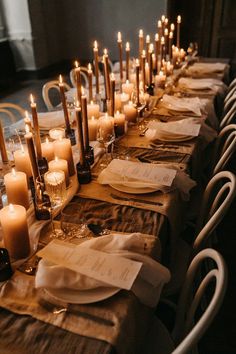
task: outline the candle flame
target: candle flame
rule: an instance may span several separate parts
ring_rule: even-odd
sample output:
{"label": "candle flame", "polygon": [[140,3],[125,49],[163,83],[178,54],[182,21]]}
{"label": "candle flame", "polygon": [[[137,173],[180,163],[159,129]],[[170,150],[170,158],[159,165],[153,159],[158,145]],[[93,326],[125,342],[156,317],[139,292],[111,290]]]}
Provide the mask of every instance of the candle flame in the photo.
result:
{"label": "candle flame", "polygon": [[122,42],[122,37],[121,32],[118,32],[117,36],[117,40],[118,42]]}
{"label": "candle flame", "polygon": [[168,30],[169,29],[165,28],[164,33],[165,36],[168,36]]}
{"label": "candle flame", "polygon": [[165,15],[162,15],[161,17],[161,21],[164,22],[165,22]]}
{"label": "candle flame", "polygon": [[168,25],[168,20],[169,22],[168,18],[165,18],[165,22],[164,20],[165,25]]}
{"label": "candle flame", "polygon": [[181,22],[181,16],[179,14],[177,17],[177,23],[180,24]]}
{"label": "candle flame", "polygon": [[63,83],[63,79],[61,73],[59,76],[59,83],[63,84],[61,83]]}
{"label": "candle flame", "polygon": [[129,84],[129,80],[126,80],[126,84]]}
{"label": "candle flame", "polygon": [[165,39],[163,35],[161,38],[161,44],[164,45],[165,43]]}
{"label": "candle flame", "polygon": [[92,71],[92,67],[90,62],[88,65],[88,71],[92,72],[90,71]]}
{"label": "candle flame", "polygon": [[108,55],[108,50],[105,48],[103,52],[105,54],[103,55]]}
{"label": "candle flame", "polygon": [[175,26],[173,22],[170,26],[170,30],[173,32],[175,30]]}
{"label": "candle flame", "polygon": [[110,78],[111,81],[115,81],[115,77],[114,73],[111,73]]}
{"label": "candle flame", "polygon": [[75,103],[75,108],[79,109],[80,107],[79,101],[77,99]]}
{"label": "candle flame", "polygon": [[10,203],[9,206],[9,210],[11,213],[14,212],[14,208],[13,204]]}
{"label": "candle flame", "polygon": [[170,31],[169,36],[170,39],[173,39],[173,33],[174,32]]}
{"label": "candle flame", "polygon": [[126,51],[129,51],[130,49],[130,43],[128,42],[126,42]]}
{"label": "candle flame", "polygon": [[131,101],[129,101],[128,105],[129,103],[129,106],[133,105],[133,102]]}
{"label": "candle flame", "polygon": [[98,44],[96,40],[94,42],[94,49],[98,49]]}
{"label": "candle flame", "polygon": [[45,141],[48,145],[49,141],[48,137],[46,137]]}
{"label": "candle flame", "polygon": [[33,105],[35,102],[34,101],[34,97],[31,93],[30,96],[30,101]]}
{"label": "candle flame", "polygon": [[146,57],[146,51],[144,49],[142,52],[142,56],[145,57]]}
{"label": "candle flame", "polygon": [[161,70],[160,69],[159,75],[162,76],[164,75],[163,71]]}
{"label": "candle flame", "polygon": [[145,64],[145,69],[149,69],[149,63],[147,61]]}
{"label": "candle flame", "polygon": [[143,37],[143,30],[141,28],[139,31],[139,37]]}
{"label": "candle flame", "polygon": [[161,20],[158,20],[158,28],[161,28],[162,26]]}
{"label": "candle flame", "polygon": [[150,43],[149,49],[149,53],[152,53],[154,49],[153,43]]}
{"label": "candle flame", "polygon": [[159,34],[157,32],[155,35],[155,41],[159,41]]}
{"label": "candle flame", "polygon": [[93,100],[92,101],[91,99],[90,104],[93,105]]}
{"label": "candle flame", "polygon": [[146,43],[150,43],[150,35],[147,35],[146,38]]}
{"label": "candle flame", "polygon": [[118,109],[116,112],[116,115],[119,115],[120,113]]}
{"label": "candle flame", "polygon": [[139,59],[137,59],[135,60],[136,66],[139,66]]}
{"label": "candle flame", "polygon": [[80,67],[79,66],[79,63],[76,59],[75,63],[74,63],[76,68]]}
{"label": "candle flame", "polygon": [[94,122],[95,118],[94,115],[93,117],[92,115],[91,120],[93,120]]}
{"label": "candle flame", "polygon": [[85,95],[85,91],[83,86],[81,86],[81,93],[83,97]]}
{"label": "candle flame", "polygon": [[12,173],[15,178],[16,174],[15,168],[12,168]]}
{"label": "candle flame", "polygon": [[55,157],[55,161],[58,161],[58,157],[56,155]]}

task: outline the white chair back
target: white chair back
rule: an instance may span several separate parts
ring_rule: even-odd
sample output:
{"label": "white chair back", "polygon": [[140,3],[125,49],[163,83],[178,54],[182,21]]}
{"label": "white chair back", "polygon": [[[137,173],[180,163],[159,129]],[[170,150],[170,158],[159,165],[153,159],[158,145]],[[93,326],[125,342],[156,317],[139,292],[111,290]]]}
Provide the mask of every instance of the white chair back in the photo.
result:
{"label": "white chair back", "polygon": [[[209,248],[203,250],[196,255],[189,266],[181,292],[177,308],[175,325],[172,333],[172,337],[177,347],[171,354],[185,354],[193,352],[201,338],[212,322],[218,311],[222,303],[225,293],[227,285],[228,274],[226,265],[221,255],[215,250]],[[202,299],[208,286],[212,281],[214,285],[214,292],[208,305],[201,316],[195,324],[195,318],[196,310],[200,307]],[[202,264],[209,259],[215,262],[215,268],[210,270],[203,278],[200,284],[194,292],[195,287],[196,289],[195,283]]]}
{"label": "white chair back", "polygon": [[213,162],[212,175],[216,174],[224,169],[236,150],[236,124],[231,124],[226,126],[220,131],[220,132],[216,140],[215,145],[215,149],[214,153]]}
{"label": "white chair back", "polygon": [[226,114],[225,114],[220,123],[220,129],[221,129],[226,126],[226,125],[231,123],[231,121],[235,118],[236,114],[236,98],[231,107]]}
{"label": "white chair back", "polygon": [[0,111],[1,121],[3,124],[4,125],[9,125],[14,123],[18,120],[23,118],[25,114],[25,110],[23,108],[16,104],[5,102],[7,103],[0,103]]}
{"label": "white chair back", "polygon": [[[57,105],[53,105],[51,98],[50,100],[50,96],[49,92],[52,90],[57,91],[59,96],[60,92],[59,83],[59,81],[55,80],[48,81],[50,82],[45,83],[42,89],[42,95],[44,102],[46,106],[49,111],[52,111],[56,109],[60,109],[61,108],[61,104]],[[64,86],[65,90],[70,90],[71,88],[68,84],[64,82]]]}
{"label": "white chair back", "polygon": [[229,110],[232,106],[233,104],[236,100],[236,87],[230,91],[225,98],[224,103],[223,114],[225,115]]}
{"label": "white chair back", "polygon": [[234,78],[231,82],[228,87],[228,91],[231,91],[235,86],[236,88],[236,78]]}
{"label": "white chair back", "polygon": [[[89,87],[88,74],[88,69],[85,67],[81,66],[80,69],[82,85],[84,88],[88,88]],[[75,69],[73,68],[70,72],[70,80],[74,88],[75,86],[76,88],[76,82]]]}
{"label": "white chair back", "polygon": [[234,174],[228,171],[221,171],[212,177],[205,189],[203,196],[202,206],[201,204],[200,213],[197,222],[196,230],[197,234],[193,244],[193,254],[196,254],[207,242],[207,241],[213,232],[222,220],[229,208],[232,202],[236,195],[236,178]]}

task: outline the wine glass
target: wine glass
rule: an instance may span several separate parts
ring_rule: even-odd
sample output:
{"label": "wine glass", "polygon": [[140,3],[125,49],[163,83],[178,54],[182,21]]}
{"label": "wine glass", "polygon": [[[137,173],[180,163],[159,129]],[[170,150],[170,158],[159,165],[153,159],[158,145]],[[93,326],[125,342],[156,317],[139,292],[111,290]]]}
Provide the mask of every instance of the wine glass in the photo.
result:
{"label": "wine glass", "polygon": [[103,145],[105,149],[105,161],[104,161],[99,165],[103,167],[105,167],[109,164],[108,149],[111,144],[115,141],[114,119],[114,118],[110,116],[106,113],[104,117],[103,115],[98,121],[97,140],[98,141],[103,144]]}

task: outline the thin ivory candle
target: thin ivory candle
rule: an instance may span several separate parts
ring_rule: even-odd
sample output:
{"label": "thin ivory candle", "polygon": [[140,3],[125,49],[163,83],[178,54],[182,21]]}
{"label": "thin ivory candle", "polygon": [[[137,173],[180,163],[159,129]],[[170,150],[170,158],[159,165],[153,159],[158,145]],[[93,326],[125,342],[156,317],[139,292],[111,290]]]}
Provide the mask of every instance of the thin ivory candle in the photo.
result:
{"label": "thin ivory candle", "polygon": [[34,131],[34,136],[36,148],[37,156],[38,159],[41,159],[42,157],[41,141],[40,136],[40,132],[39,128],[37,110],[36,103],[34,102],[34,98],[32,94],[30,96],[30,102],[32,114]]}
{"label": "thin ivory candle", "polygon": [[147,86],[146,77],[146,71],[145,67],[146,63],[146,54],[145,50],[143,50],[141,59],[142,63],[142,78],[144,89],[145,91],[146,89],[146,84]]}
{"label": "thin ivory candle", "polygon": [[144,48],[144,38],[143,31],[141,28],[139,31],[139,59],[141,59],[142,52]]}
{"label": "thin ivory candle", "polygon": [[54,145],[54,150],[55,156],[59,157],[58,158],[67,160],[68,164],[69,175],[71,176],[75,174],[75,170],[72,152],[71,144],[70,139],[64,138],[62,139],[55,140],[53,143]]}
{"label": "thin ivory candle", "polygon": [[159,47],[160,49],[159,44],[159,35],[157,32],[155,35],[155,52],[156,60],[156,64],[155,68],[157,72],[157,67],[159,52]]}
{"label": "thin ivory candle", "polygon": [[78,144],[80,155],[80,162],[81,166],[84,166],[86,162],[85,158],[84,143],[83,139],[82,122],[82,117],[81,108],[77,106],[75,106],[76,119],[77,123],[78,135]]}
{"label": "thin ivory candle", "polygon": [[169,49],[168,47],[169,60],[173,59],[172,58],[172,52],[173,38],[173,33],[171,30],[169,33]]}
{"label": "thin ivory candle", "polygon": [[16,172],[13,168],[12,171],[4,176],[4,183],[6,188],[6,192],[8,200],[8,203],[16,204],[24,206],[27,210],[29,207],[29,197],[28,190],[27,177],[25,173],[23,172]]}
{"label": "thin ivory candle", "polygon": [[94,41],[94,45],[93,49],[94,55],[95,71],[96,87],[96,93],[99,94],[99,74],[98,57],[98,45],[97,41]]}
{"label": "thin ivory candle", "polygon": [[146,51],[148,54],[150,42],[150,35],[147,35],[146,38]]}
{"label": "thin ivory candle", "polygon": [[78,61],[75,61],[75,70],[74,68],[75,72],[76,84],[77,95],[77,99],[80,103],[81,102],[81,98],[82,92],[81,93],[82,88],[81,90],[82,85],[81,78],[81,71]]}
{"label": "thin ivory candle", "polygon": [[179,14],[177,17],[177,48],[180,48],[180,31],[181,17]]}
{"label": "thin ivory candle", "polygon": [[126,52],[126,80],[129,80],[129,69],[130,53],[130,46],[129,42],[126,42],[126,50],[125,48]]}
{"label": "thin ivory candle", "polygon": [[161,62],[164,58],[164,53],[165,39],[163,35],[161,38],[161,51],[160,52],[161,56],[160,54],[161,60]]}
{"label": "thin ivory candle", "polygon": [[81,110],[82,114],[83,130],[84,145],[85,151],[88,151],[89,149],[89,141],[88,124],[87,107],[87,99],[85,95],[82,95],[81,100]]}
{"label": "thin ivory candle", "polygon": [[89,90],[89,101],[92,101],[93,100],[92,85],[92,78],[93,76],[92,67],[90,63],[88,65],[88,74]]}
{"label": "thin ivory candle", "polygon": [[111,89],[110,94],[110,115],[113,116],[114,116],[115,106],[115,77],[113,73],[111,74],[110,83],[110,91]]}
{"label": "thin ivory candle", "polygon": [[148,80],[149,82],[149,86],[152,82],[152,75],[153,67],[152,58],[153,48],[153,44],[150,44],[149,47],[148,56],[149,72],[149,76]]}
{"label": "thin ivory candle", "polygon": [[103,59],[104,71],[105,90],[106,98],[107,99],[109,100],[110,98],[110,86],[109,71],[108,54],[107,49],[104,49]]}
{"label": "thin ivory candle", "polygon": [[66,127],[67,132],[70,132],[70,127],[69,116],[67,106],[66,100],[64,87],[63,80],[62,76],[60,74],[59,76],[59,83],[60,95],[63,108],[64,116]]}
{"label": "thin ivory candle", "polygon": [[139,78],[140,64],[138,59],[136,59],[136,85],[137,101],[137,106],[140,106],[139,93]]}
{"label": "thin ivory candle", "polygon": [[36,180],[38,176],[39,178],[39,171],[36,156],[33,140],[33,136],[31,132],[27,132],[27,128],[26,131],[26,133],[24,137],[26,141],[28,152],[31,164],[33,177],[34,179],[34,183]]}
{"label": "thin ivory candle", "polygon": [[0,220],[3,232],[4,245],[7,249],[11,258],[15,259],[19,259],[27,257],[30,253],[30,248],[29,235],[26,214],[26,210],[23,206],[10,204],[11,205],[7,206],[0,210]]}
{"label": "thin ivory candle", "polygon": [[122,50],[122,37],[121,32],[118,32],[117,41],[119,50],[119,54],[120,70],[120,82],[124,81],[123,80],[123,65]]}

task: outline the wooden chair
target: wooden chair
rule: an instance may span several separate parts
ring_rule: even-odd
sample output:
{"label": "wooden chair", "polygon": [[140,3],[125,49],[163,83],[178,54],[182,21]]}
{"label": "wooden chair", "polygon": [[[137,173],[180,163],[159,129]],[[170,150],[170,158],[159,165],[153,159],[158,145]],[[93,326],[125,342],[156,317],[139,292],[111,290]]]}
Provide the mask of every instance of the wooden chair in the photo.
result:
{"label": "wooden chair", "polygon": [[[208,248],[198,253],[194,258],[188,268],[183,286],[182,287],[176,311],[174,327],[171,334],[159,319],[156,318],[148,334],[145,344],[145,353],[150,354],[182,354],[197,353],[197,345],[217,314],[223,301],[227,286],[228,274],[226,265],[221,255],[215,250]],[[210,260],[216,265],[205,274],[198,285],[198,276],[204,266],[205,262]],[[200,317],[196,320],[196,315],[199,309],[201,313]],[[205,296],[207,289],[208,291],[211,285],[211,296],[209,293]],[[200,308],[204,300],[204,311]],[[208,300],[208,304],[205,305],[206,300]]]}
{"label": "wooden chair", "polygon": [[7,103],[0,103],[0,111],[1,121],[6,124],[2,124],[5,125],[9,125],[14,123],[18,120],[23,118],[25,114],[25,110],[20,106],[16,104],[5,102]]}
{"label": "wooden chair", "polygon": [[[61,109],[61,103],[55,106],[50,98],[50,96],[49,92],[52,91],[56,92],[57,96],[59,96],[60,92],[59,86],[59,82],[57,80],[53,80],[51,81],[50,81],[45,84],[44,85],[42,89],[42,95],[44,102],[46,106],[49,111],[52,111],[56,109]],[[72,88],[66,83],[64,83],[65,90],[69,90]]]}

